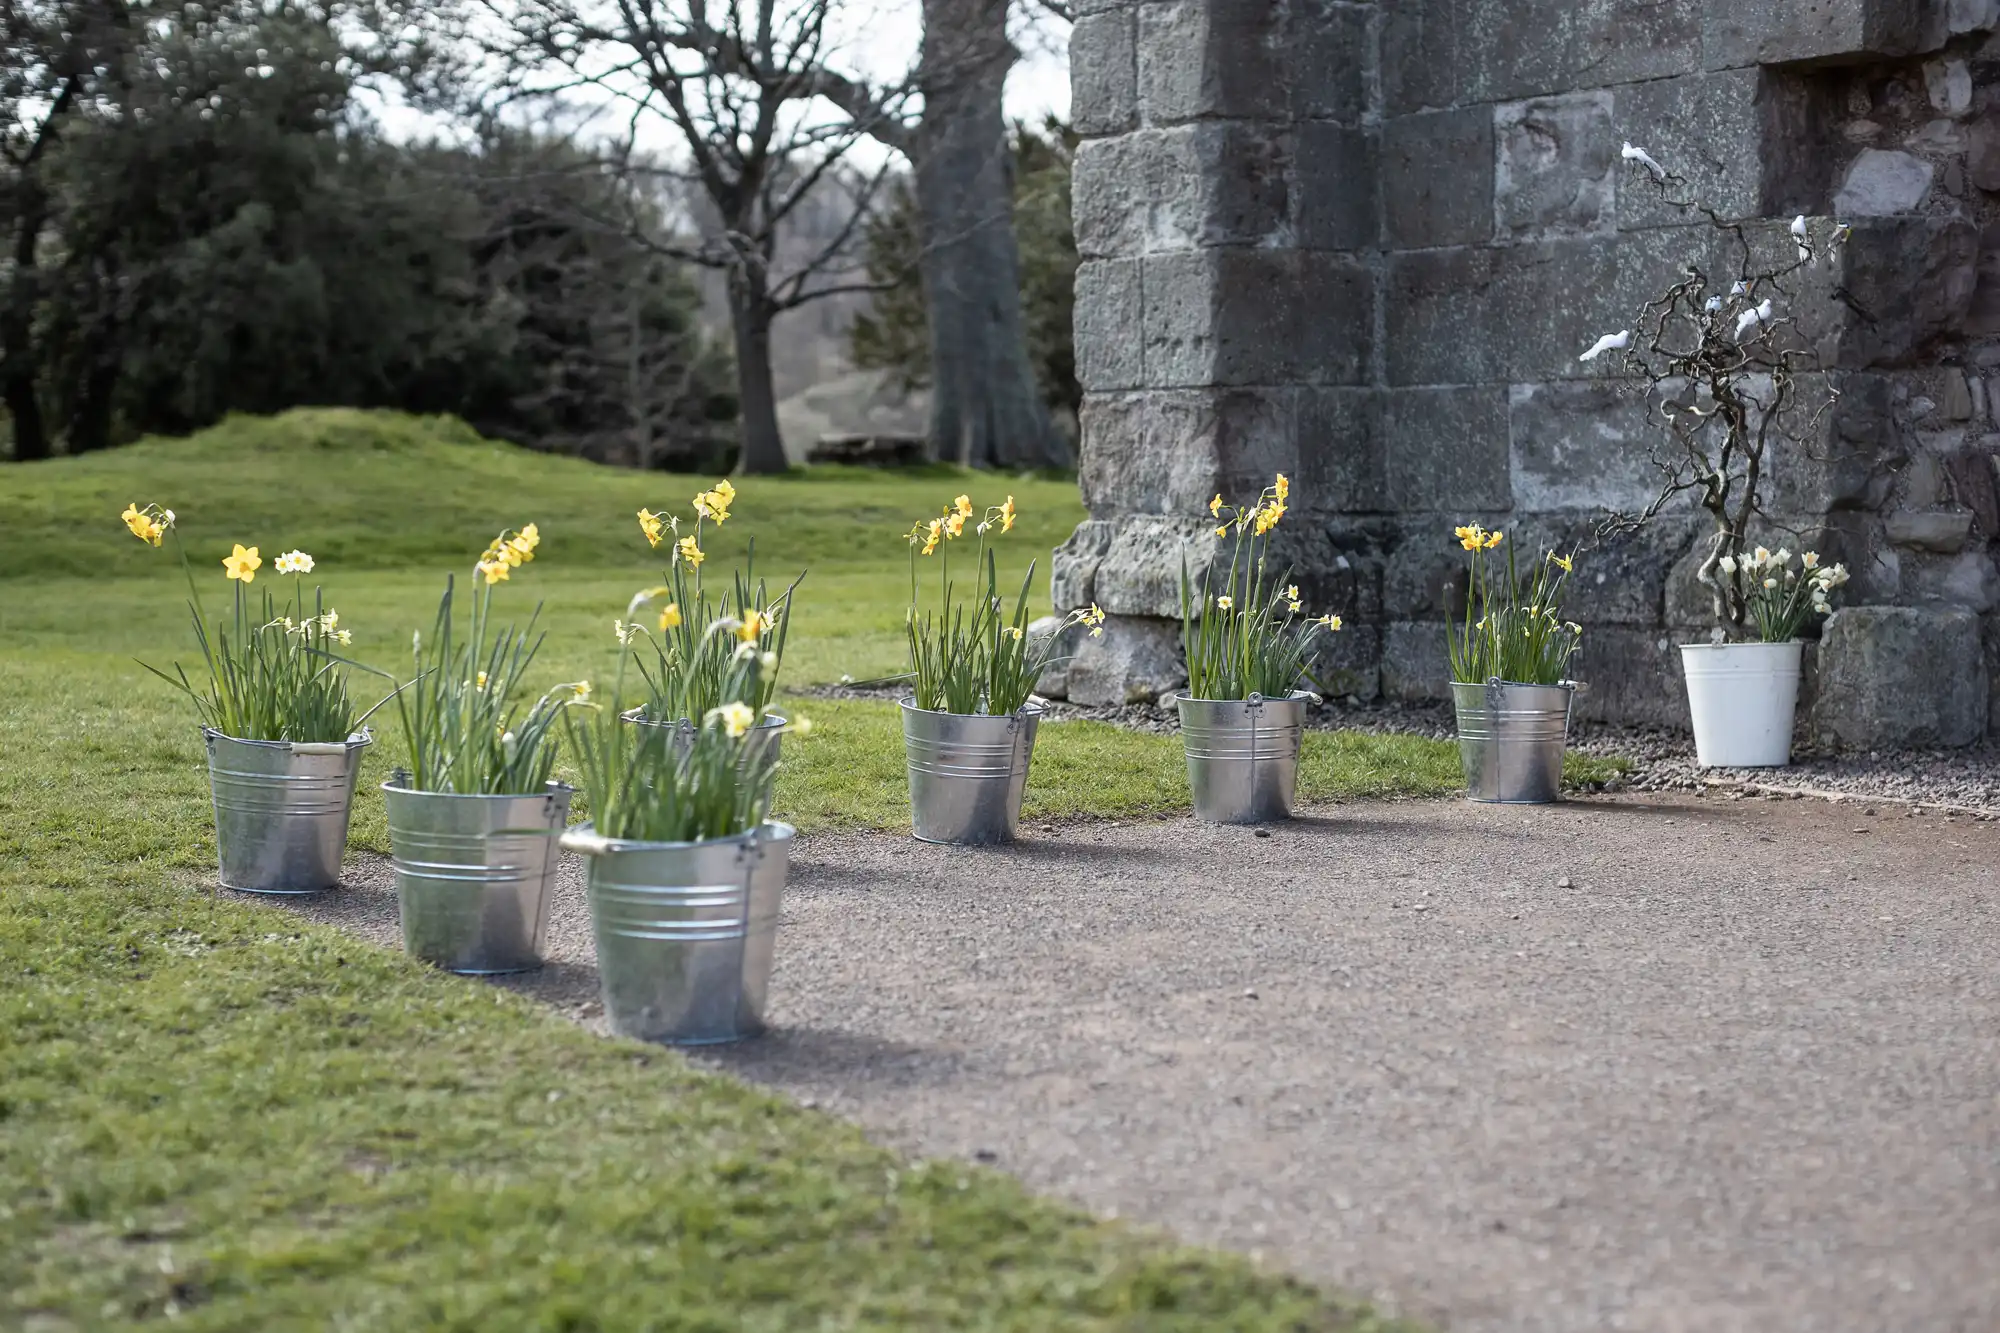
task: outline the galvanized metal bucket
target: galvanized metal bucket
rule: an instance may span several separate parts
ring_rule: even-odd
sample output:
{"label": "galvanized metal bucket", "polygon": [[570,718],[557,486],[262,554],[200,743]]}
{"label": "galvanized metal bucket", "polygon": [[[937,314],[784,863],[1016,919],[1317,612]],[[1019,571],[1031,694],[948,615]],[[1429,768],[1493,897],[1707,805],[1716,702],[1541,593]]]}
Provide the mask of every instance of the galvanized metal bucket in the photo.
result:
{"label": "galvanized metal bucket", "polygon": [[1577,686],[1571,682],[1548,685],[1509,683],[1494,678],[1483,684],[1454,682],[1452,686],[1463,770],[1471,799],[1484,802],[1538,804],[1559,802],[1568,720]]}
{"label": "galvanized metal bucket", "polygon": [[793,827],[768,821],[755,830],[737,837],[686,843],[649,842],[603,839],[587,823],[563,834],[562,846],[588,859],[587,891],[605,1011],[614,1032],[644,1040],[684,1045],[716,1044],[751,1036],[762,1030]]}
{"label": "galvanized metal bucket", "polygon": [[204,727],[217,835],[220,884],[229,889],[262,894],[306,894],[337,887],[362,750],[373,741],[366,728],[344,742],[316,743],[240,740]]}
{"label": "galvanized metal bucket", "polygon": [[1176,696],[1195,813],[1206,823],[1254,824],[1286,820],[1292,813],[1306,705],[1318,698],[1308,691],[1296,691],[1284,699],[1270,699],[1254,693],[1244,700],[1205,700]]}
{"label": "galvanized metal bucket", "polygon": [[920,841],[965,845],[990,845],[1011,842],[1015,838],[1035,739],[1044,708],[1031,703],[1012,715],[971,715],[922,710],[908,697],[901,702],[914,835]]}
{"label": "galvanized metal bucket", "polygon": [[[768,713],[745,736],[741,761],[742,766],[749,766],[767,756],[773,764],[780,759],[782,737],[789,721],[780,714]],[[674,730],[676,751],[683,756],[692,745],[695,728],[691,720],[656,721],[647,717],[643,708],[634,708],[620,715],[622,719],[636,726]]]}
{"label": "galvanized metal bucket", "polygon": [[408,953],[449,971],[478,975],[527,971],[541,966],[551,891],[559,864],[558,841],[567,820],[573,788],[552,781],[541,794],[467,795],[412,790],[400,774],[382,785],[386,803],[404,944]]}

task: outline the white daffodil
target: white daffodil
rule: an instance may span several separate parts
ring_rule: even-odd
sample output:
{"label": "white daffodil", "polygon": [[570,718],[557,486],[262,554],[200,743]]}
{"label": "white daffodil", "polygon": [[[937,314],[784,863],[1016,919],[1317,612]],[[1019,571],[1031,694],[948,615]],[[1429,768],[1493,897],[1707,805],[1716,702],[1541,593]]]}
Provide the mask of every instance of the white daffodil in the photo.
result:
{"label": "white daffodil", "polygon": [[1720,568],[1725,574],[1734,575],[1737,571],[1737,561],[1732,555],[1722,555],[1718,562]]}

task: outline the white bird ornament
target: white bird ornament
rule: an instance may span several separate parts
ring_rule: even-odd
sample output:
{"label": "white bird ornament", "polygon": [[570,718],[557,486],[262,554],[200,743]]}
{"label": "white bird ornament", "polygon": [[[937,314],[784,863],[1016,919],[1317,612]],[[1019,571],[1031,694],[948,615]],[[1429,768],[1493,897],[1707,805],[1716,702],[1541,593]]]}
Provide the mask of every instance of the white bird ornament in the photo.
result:
{"label": "white bird ornament", "polygon": [[1808,240],[1808,230],[1805,215],[1797,215],[1789,226],[1790,233],[1797,243],[1800,260],[1810,260],[1812,253]]}
{"label": "white bird ornament", "polygon": [[1631,336],[1630,330],[1624,330],[1614,334],[1603,335],[1587,350],[1579,356],[1578,360],[1584,362],[1591,361],[1607,351],[1621,351],[1629,347]]}
{"label": "white bird ornament", "polygon": [[1621,148],[1621,159],[1637,162],[1644,166],[1658,179],[1664,180],[1668,174],[1665,168],[1644,149],[1625,141]]}
{"label": "white bird ornament", "polygon": [[1744,311],[1738,316],[1734,336],[1737,341],[1742,341],[1748,331],[1769,321],[1773,312],[1773,302],[1769,297],[1756,306]]}

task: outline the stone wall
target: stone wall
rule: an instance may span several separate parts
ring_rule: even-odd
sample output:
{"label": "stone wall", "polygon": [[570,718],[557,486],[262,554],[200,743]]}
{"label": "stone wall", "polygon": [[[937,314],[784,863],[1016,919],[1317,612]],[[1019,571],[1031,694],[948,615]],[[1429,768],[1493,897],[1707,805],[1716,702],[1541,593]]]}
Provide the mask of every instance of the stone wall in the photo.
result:
{"label": "stone wall", "polygon": [[[1083,385],[1081,481],[1091,517],[1056,555],[1054,593],[1060,609],[1097,600],[1116,620],[1069,671],[1071,697],[1091,703],[1145,697],[1177,683],[1173,626],[1181,558],[1204,562],[1208,497],[1251,495],[1280,469],[1295,478],[1294,512],[1281,530],[1314,609],[1341,609],[1340,683],[1357,697],[1440,697],[1445,681],[1443,620],[1462,602],[1462,560],[1448,530],[1466,520],[1504,528],[1523,546],[1584,541],[1605,509],[1643,507],[1657,486],[1642,412],[1626,388],[1576,357],[1599,333],[1632,326],[1640,307],[1690,258],[1714,263],[1715,233],[1665,206],[1618,155],[1623,140],[1641,144],[1774,247],[1794,213],[1852,221],[1855,239],[1802,300],[1843,394],[1820,439],[1773,464],[1780,539],[1817,546],[1855,571],[1847,603],[1907,605],[1917,614],[1866,619],[1921,651],[1962,652],[1971,611],[1982,651],[1942,665],[1979,714],[1945,730],[1984,729],[2000,651],[2000,140],[2000,0],[1381,0],[1083,0],[1071,47],[1076,128],[1077,348]],[[1606,717],[1684,723],[1676,641],[1705,634],[1705,599],[1691,582],[1697,516],[1674,510],[1632,538],[1588,551],[1568,613],[1586,625],[1587,707]],[[1826,730],[1868,744],[1851,717]],[[1846,688],[1861,667],[1829,663]]]}

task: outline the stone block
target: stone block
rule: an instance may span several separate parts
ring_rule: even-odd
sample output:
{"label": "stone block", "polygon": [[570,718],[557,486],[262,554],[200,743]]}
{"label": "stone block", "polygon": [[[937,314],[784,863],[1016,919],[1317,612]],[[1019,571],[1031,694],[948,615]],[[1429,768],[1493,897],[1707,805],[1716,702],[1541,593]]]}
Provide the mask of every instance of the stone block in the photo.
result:
{"label": "stone block", "polygon": [[1977,616],[1969,611],[1887,606],[1851,606],[1835,612],[1826,622],[1820,646],[1819,692],[1810,718],[1814,734],[1830,743],[1861,749],[1907,746],[1966,746],[1982,740],[1988,723],[1989,687]]}
{"label": "stone block", "polygon": [[1587,633],[1606,625],[1652,627],[1662,623],[1669,581],[1677,564],[1694,540],[1695,525],[1684,516],[1662,517],[1635,530],[1606,535],[1598,535],[1596,518],[1589,516],[1537,515],[1516,518],[1506,533],[1521,577],[1526,580],[1535,566],[1551,553],[1572,557],[1574,566],[1563,591],[1562,617],[1585,625]]}
{"label": "stone block", "polygon": [[1393,117],[1458,106],[1461,102],[1473,100],[1465,95],[1466,82],[1460,58],[1461,31],[1451,0],[1403,0],[1383,8],[1380,72],[1384,116]]}
{"label": "stone block", "polygon": [[1110,617],[1101,637],[1085,637],[1076,657],[1069,664],[1066,683],[1070,702],[1089,706],[1120,705],[1153,701],[1162,693],[1186,682],[1177,621],[1139,618]]}
{"label": "stone block", "polygon": [[1771,505],[1780,512],[1817,515],[1867,502],[1885,466],[1903,456],[1893,402],[1895,384],[1891,377],[1873,374],[1848,374],[1839,377],[1840,396],[1816,426],[1810,420],[1825,404],[1827,376],[1803,375],[1797,381],[1797,405],[1787,413],[1786,431],[1802,439],[1796,444],[1774,432],[1766,465]]}
{"label": "stone block", "polygon": [[1195,517],[1218,491],[1232,497],[1254,497],[1278,470],[1297,477],[1297,389],[1170,389],[1130,395],[1091,395],[1082,409],[1083,443],[1078,477],[1085,504],[1098,517],[1138,513]]}
{"label": "stone block", "polygon": [[1290,106],[1292,82],[1285,28],[1285,7],[1267,0],[1174,0],[1143,5],[1138,11],[1137,81],[1141,111],[1148,125],[1166,125],[1202,118],[1283,118]]}
{"label": "stone block", "polygon": [[1308,664],[1307,675],[1313,689],[1329,700],[1352,697],[1364,702],[1375,700],[1380,694],[1381,631],[1379,627],[1349,623],[1339,632],[1318,634]]}
{"label": "stone block", "polygon": [[1292,0],[1286,43],[1294,85],[1291,112],[1302,120],[1328,120],[1350,125],[1360,125],[1368,108],[1368,76],[1372,59],[1369,28],[1376,6],[1370,3],[1351,3],[1347,0]]}
{"label": "stone block", "polygon": [[1821,351],[1830,364],[1853,369],[1914,364],[1933,340],[1963,329],[1976,288],[1980,238],[1974,224],[1958,218],[1866,218],[1855,221],[1853,236],[1838,253],[1833,273],[1820,279],[1822,285],[1811,295],[1821,303],[1806,326],[1838,329]]}
{"label": "stone block", "polygon": [[1079,16],[1072,27],[1069,44],[1072,129],[1086,137],[1122,133],[1136,127],[1138,120],[1136,17],[1131,9]]}
{"label": "stone block", "polygon": [[1583,369],[1575,358],[1601,332],[1628,326],[1641,301],[1620,301],[1621,267],[1627,288],[1640,283],[1635,261],[1646,259],[1646,246],[1661,244],[1650,234],[1622,248],[1616,236],[1573,238],[1497,248],[1465,248],[1393,254],[1389,261],[1384,302],[1388,380],[1391,385],[1543,380],[1575,376]]}
{"label": "stone block", "polygon": [[1483,385],[1434,388],[1400,388],[1386,392],[1384,419],[1384,475],[1388,503],[1391,510],[1435,512],[1446,515],[1509,508],[1511,501],[1508,459],[1507,395],[1503,385]]}
{"label": "stone block", "polygon": [[1136,258],[1087,261],[1079,265],[1075,279],[1073,314],[1074,342],[1078,380],[1087,392],[1135,388],[1144,385],[1142,332],[1144,328],[1140,260]]}
{"label": "stone block", "polygon": [[1947,24],[1949,32],[1953,35],[1990,30],[2000,23],[2000,0],[1947,0]]}
{"label": "stone block", "polygon": [[1096,601],[1095,584],[1096,571],[1104,555],[1108,553],[1115,530],[1115,524],[1101,519],[1088,519],[1078,525],[1069,538],[1054,551],[1051,562],[1050,589],[1052,608],[1061,613],[1089,606]]}
{"label": "stone block", "polygon": [[1973,516],[1969,510],[1955,509],[1940,510],[1932,509],[1891,513],[1885,521],[1885,533],[1890,543],[1911,549],[1944,554],[1955,554],[1963,551],[1971,535]]}
{"label": "stone block", "polygon": [[1119,522],[1108,550],[1099,562],[1094,581],[1095,602],[1113,616],[1178,618],[1180,611],[1180,590],[1184,559],[1188,576],[1197,586],[1205,576],[1218,545],[1206,523],[1200,519],[1153,515],[1132,515]]}
{"label": "stone block", "polygon": [[1377,153],[1373,142],[1360,130],[1323,122],[1305,122],[1295,128],[1294,229],[1297,244],[1305,249],[1358,250],[1374,246],[1378,229]]}
{"label": "stone block", "polygon": [[1584,722],[1607,720],[1686,729],[1690,724],[1685,687],[1680,673],[1678,643],[1688,640],[1660,629],[1623,626],[1597,626],[1586,623],[1581,649],[1571,663],[1571,676],[1584,684],[1573,703],[1573,719]]}
{"label": "stone block", "polygon": [[1144,262],[1145,368],[1149,382],[1160,387],[1304,383],[1359,383],[1363,377],[1372,340],[1374,291],[1371,273],[1357,260],[1331,253],[1262,249],[1214,249],[1185,254],[1148,256]]}
{"label": "stone block", "polygon": [[1388,554],[1383,565],[1382,614],[1395,620],[1457,622],[1464,617],[1471,559],[1451,535],[1451,527],[1460,522],[1477,522],[1487,527],[1504,527],[1505,516],[1461,515],[1451,521],[1412,519],[1405,525],[1403,537]]}
{"label": "stone block", "polygon": [[1527,511],[1576,510],[1638,512],[1655,498],[1664,479],[1651,454],[1663,434],[1647,421],[1645,399],[1630,383],[1593,380],[1511,385],[1507,404],[1511,498],[1515,507]]}
{"label": "stone block", "polygon": [[1608,230],[1613,226],[1616,170],[1620,162],[1620,140],[1613,122],[1613,98],[1609,91],[1590,91],[1505,104],[1494,108],[1493,229],[1498,238],[1520,240]]}
{"label": "stone block", "polygon": [[1834,215],[1844,218],[1893,216],[1917,211],[1928,197],[1936,171],[1930,162],[1907,152],[1869,148],[1862,151],[1850,165],[1833,200]]}
{"label": "stone block", "polygon": [[1297,506],[1307,509],[1338,512],[1367,512],[1385,509],[1383,411],[1380,393],[1370,388],[1302,388],[1298,401],[1297,461],[1298,465]]}
{"label": "stone block", "polygon": [[[1643,83],[1616,89],[1615,118],[1620,140],[1634,141],[1689,184],[1676,188],[1684,198],[1689,193],[1727,218],[1748,218],[1778,211],[1765,206],[1766,175],[1777,176],[1779,164],[1810,153],[1811,141],[1803,113],[1783,114],[1788,102],[1765,71],[1750,68]],[[1689,213],[1667,202],[1646,168],[1617,163],[1618,225],[1628,229],[1685,224]],[[1799,210],[1814,211],[1809,200],[1799,200]]]}
{"label": "stone block", "polygon": [[1968,130],[1968,146],[1966,168],[1968,178],[1973,185],[1988,192],[2000,191],[2000,113],[1989,110],[1988,114],[1973,123]]}
{"label": "stone block", "polygon": [[1985,550],[1970,550],[1944,556],[1905,547],[1900,561],[1901,589],[1904,600],[1961,607],[1976,613],[1989,612],[2000,606],[2000,571]]}
{"label": "stone block", "polygon": [[1448,698],[1451,671],[1445,622],[1440,620],[1424,622],[1391,622],[1383,627],[1380,675],[1380,690],[1383,697],[1398,701],[1418,701]]}
{"label": "stone block", "polygon": [[1704,65],[1710,69],[1842,59],[1863,56],[1903,56],[1937,48],[1947,35],[1948,18],[1944,6],[1929,0],[1760,0],[1755,4],[1738,0],[1702,0],[1701,50]]}
{"label": "stone block", "polygon": [[1617,85],[1693,72],[1699,65],[1700,0],[1666,0],[1637,6],[1626,0],[1460,0],[1443,8],[1462,17],[1459,56],[1470,68],[1469,100],[1506,101],[1584,87]]}
{"label": "stone block", "polygon": [[1393,249],[1417,249],[1486,242],[1493,234],[1492,202],[1494,181],[1493,116],[1484,106],[1458,110],[1398,117],[1384,123],[1380,142],[1381,168],[1386,242]]}
{"label": "stone block", "polygon": [[1080,145],[1073,168],[1072,211],[1079,253],[1085,258],[1130,257],[1149,252],[1177,252],[1216,246],[1290,245],[1293,241],[1293,141],[1290,135],[1267,127],[1234,123],[1212,123],[1138,132]]}

